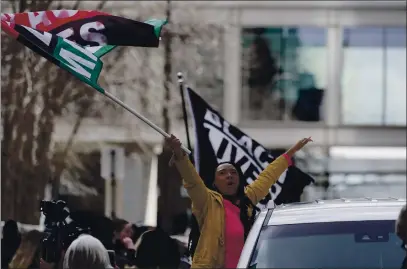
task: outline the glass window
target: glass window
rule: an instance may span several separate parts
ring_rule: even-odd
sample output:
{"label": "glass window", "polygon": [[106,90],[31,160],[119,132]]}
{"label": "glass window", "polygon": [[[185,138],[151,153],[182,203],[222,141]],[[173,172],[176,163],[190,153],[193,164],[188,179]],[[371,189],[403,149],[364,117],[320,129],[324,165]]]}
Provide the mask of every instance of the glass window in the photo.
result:
{"label": "glass window", "polygon": [[385,31],[387,45],[386,48],[386,62],[385,75],[386,79],[385,92],[386,90],[385,116],[384,123],[387,125],[406,125],[406,47],[406,28],[390,28]]}
{"label": "glass window", "polygon": [[322,103],[323,95],[327,82],[326,63],[327,52],[326,43],[326,30],[322,28],[305,27],[271,27],[269,28],[244,28],[242,32],[242,44],[243,48],[242,61],[243,117],[250,120],[284,120],[321,121],[320,108]]}
{"label": "glass window", "polygon": [[356,174],[338,174],[330,174],[330,187],[328,192],[333,194],[332,198],[358,198],[362,197],[383,198],[393,197],[398,198],[406,198],[406,189],[407,185],[406,178],[406,174],[362,174],[364,173]]}
{"label": "glass window", "polygon": [[343,38],[343,58],[342,87],[342,122],[345,124],[356,125],[405,125],[406,123],[406,45],[406,29],[401,27],[399,28],[361,27],[359,28],[348,28],[344,29]]}
{"label": "glass window", "polygon": [[360,221],[316,223],[288,225],[279,225],[269,226],[263,229],[261,233],[253,255],[250,268],[347,268],[351,269],[362,268],[400,268],[406,253],[401,247],[402,241],[395,235],[395,220],[381,220],[379,221]]}

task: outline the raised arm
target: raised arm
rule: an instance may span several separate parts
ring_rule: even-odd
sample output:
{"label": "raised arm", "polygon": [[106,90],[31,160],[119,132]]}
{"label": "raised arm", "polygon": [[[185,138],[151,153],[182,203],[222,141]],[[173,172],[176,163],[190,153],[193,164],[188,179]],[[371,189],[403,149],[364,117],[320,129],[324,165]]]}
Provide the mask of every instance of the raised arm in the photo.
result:
{"label": "raised arm", "polygon": [[246,195],[255,205],[261,201],[268,194],[271,187],[279,178],[282,174],[291,164],[291,159],[296,152],[304,147],[308,143],[312,141],[311,138],[304,138],[298,142],[285,153],[279,157],[271,163],[263,170],[255,181],[246,187]]}
{"label": "raised arm", "polygon": [[174,162],[180,174],[183,179],[183,184],[188,193],[189,197],[191,198],[194,210],[204,212],[207,208],[207,204],[209,197],[209,191],[206,187],[203,181],[197,172],[195,168],[188,158],[182,150],[180,141],[176,137],[172,135],[170,138],[166,139],[166,143],[169,148],[171,148],[174,154]]}

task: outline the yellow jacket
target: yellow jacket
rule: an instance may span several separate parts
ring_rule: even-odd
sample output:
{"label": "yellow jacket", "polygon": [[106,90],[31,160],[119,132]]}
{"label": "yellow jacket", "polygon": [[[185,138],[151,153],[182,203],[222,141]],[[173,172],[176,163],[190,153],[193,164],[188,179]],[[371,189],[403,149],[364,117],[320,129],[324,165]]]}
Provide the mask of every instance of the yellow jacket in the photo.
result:
{"label": "yellow jacket", "polygon": [[[192,268],[222,268],[224,265],[224,255],[225,251],[224,246],[224,217],[223,198],[220,194],[207,188],[192,164],[186,156],[179,160],[175,160],[175,164],[183,179],[184,185],[192,201],[192,212],[196,217],[200,228],[201,234],[193,259]],[[277,181],[280,176],[288,167],[288,163],[285,157],[281,156],[268,165],[256,180],[245,188],[245,192],[247,196],[252,202],[255,205],[267,195],[271,186]]]}

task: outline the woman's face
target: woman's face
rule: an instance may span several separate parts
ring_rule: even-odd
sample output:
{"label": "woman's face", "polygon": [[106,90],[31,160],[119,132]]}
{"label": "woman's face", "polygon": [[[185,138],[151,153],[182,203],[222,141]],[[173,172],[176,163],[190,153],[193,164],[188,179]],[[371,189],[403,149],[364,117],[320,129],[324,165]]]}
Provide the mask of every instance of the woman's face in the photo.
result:
{"label": "woman's face", "polygon": [[127,223],[123,228],[120,233],[120,239],[122,240],[127,237],[130,237],[130,239],[133,235],[133,230],[131,224],[132,223]]}
{"label": "woman's face", "polygon": [[214,184],[221,194],[226,195],[232,196],[237,194],[237,192],[239,185],[239,176],[237,171],[235,167],[231,164],[222,164],[217,167],[217,169],[215,175],[215,179]]}

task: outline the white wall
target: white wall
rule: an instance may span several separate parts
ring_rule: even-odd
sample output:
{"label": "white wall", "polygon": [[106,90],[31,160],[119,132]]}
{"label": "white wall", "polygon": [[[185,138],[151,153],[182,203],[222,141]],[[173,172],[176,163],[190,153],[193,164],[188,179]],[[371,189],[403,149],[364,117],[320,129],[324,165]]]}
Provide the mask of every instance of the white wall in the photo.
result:
{"label": "white wall", "polygon": [[148,187],[148,181],[149,177],[145,175],[149,168],[137,154],[132,154],[126,159],[125,172],[125,178],[123,184],[123,218],[133,223],[144,223],[144,217],[146,205],[146,195]]}

